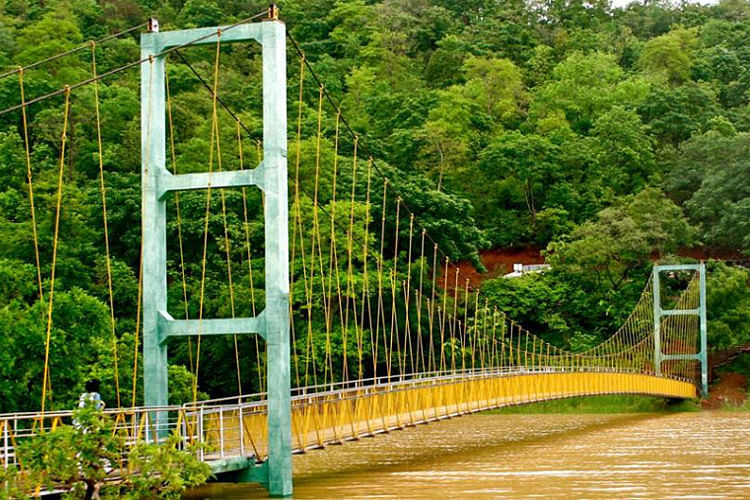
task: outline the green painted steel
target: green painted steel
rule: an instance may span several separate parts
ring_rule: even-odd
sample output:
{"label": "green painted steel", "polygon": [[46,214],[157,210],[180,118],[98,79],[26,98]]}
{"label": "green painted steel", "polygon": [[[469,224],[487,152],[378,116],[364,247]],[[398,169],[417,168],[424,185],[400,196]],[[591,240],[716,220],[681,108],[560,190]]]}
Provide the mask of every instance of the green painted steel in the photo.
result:
{"label": "green painted steel", "polygon": [[699,309],[700,327],[700,350],[699,354],[701,366],[701,388],[703,397],[708,397],[708,372],[709,368],[708,363],[707,328],[706,276],[705,264],[701,261],[700,268],[700,292],[700,305]]}
{"label": "green painted steel", "polygon": [[292,495],[290,352],[289,319],[289,261],[288,216],[286,63],[286,35],[284,22],[276,21],[264,21],[262,25],[263,89],[263,108],[265,220],[265,260],[266,306],[265,324],[267,355],[268,445],[268,490],[274,496]]}
{"label": "green painted steel", "polygon": [[[248,472],[236,475],[240,480],[264,482],[272,496],[292,495],[289,306],[286,79],[286,35],[284,22],[269,20],[257,23],[215,28],[205,28],[158,33],[146,33],[141,36],[142,59],[149,59],[141,65],[143,266],[144,392],[146,406],[164,406],[168,403],[166,339],[171,336],[255,333],[264,336],[267,345],[268,417],[268,460],[262,467],[247,465]],[[258,316],[250,318],[187,320],[174,320],[167,310],[166,253],[166,194],[173,191],[242,186],[257,186],[265,192],[265,277],[266,307]],[[262,45],[263,73],[264,161],[254,170],[174,175],[166,170],[165,95],[164,51],[173,47],[216,43],[219,38],[224,43],[254,40]],[[154,416],[157,427],[166,429],[166,415],[156,412]],[[241,461],[227,466],[231,468],[246,463]]]}
{"label": "green painted steel", "polygon": [[[167,310],[166,249],[166,205],[159,195],[159,180],[169,174],[166,170],[165,89],[165,59],[156,55],[164,49],[157,33],[141,34],[141,55],[143,59],[151,59],[141,65],[141,115],[142,187],[142,223],[143,325],[144,398],[146,406],[166,406],[168,402],[167,375],[167,348],[159,328],[159,310]],[[157,412],[154,416],[157,430],[162,430],[167,416]]]}
{"label": "green painted steel", "polygon": [[[654,319],[654,369],[657,376],[661,376],[661,365],[663,361],[672,360],[698,360],[701,365],[701,393],[704,398],[708,396],[707,320],[706,299],[706,265],[702,262],[698,264],[654,265],[652,275]],[[660,285],[660,273],[671,271],[695,271],[699,273],[699,309],[677,310],[665,310],[661,308]],[[661,348],[661,323],[663,316],[694,315],[699,316],[699,329],[700,345],[698,354],[663,354]]]}
{"label": "green painted steel", "polygon": [[662,375],[661,367],[662,361],[661,338],[661,312],[660,279],[659,265],[654,265],[652,273],[653,314],[654,326],[654,373],[658,376]]}

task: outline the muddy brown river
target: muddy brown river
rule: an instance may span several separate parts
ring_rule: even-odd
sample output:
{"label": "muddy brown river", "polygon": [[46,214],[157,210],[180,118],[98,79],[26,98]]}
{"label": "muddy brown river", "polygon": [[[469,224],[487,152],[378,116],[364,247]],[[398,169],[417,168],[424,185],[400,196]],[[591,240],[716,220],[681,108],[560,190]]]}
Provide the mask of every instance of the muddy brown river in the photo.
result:
{"label": "muddy brown river", "polygon": [[[391,498],[395,499],[552,498],[750,498],[750,413],[716,412],[610,415],[509,415],[483,414],[464,416],[314,451],[294,457],[294,498]],[[257,485],[213,483],[192,492],[185,498],[266,498],[266,491]]]}

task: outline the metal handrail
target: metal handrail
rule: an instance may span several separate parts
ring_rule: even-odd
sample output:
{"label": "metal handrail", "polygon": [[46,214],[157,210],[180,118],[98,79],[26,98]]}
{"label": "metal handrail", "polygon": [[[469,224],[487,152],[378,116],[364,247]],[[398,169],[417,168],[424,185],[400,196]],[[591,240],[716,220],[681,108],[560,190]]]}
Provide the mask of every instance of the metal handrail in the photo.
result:
{"label": "metal handrail", "polygon": [[[142,431],[146,441],[160,440],[168,432],[177,431],[184,442],[204,443],[208,437],[205,423],[207,418],[217,417],[220,448],[218,457],[245,455],[248,450],[241,437],[238,449],[228,452],[225,448],[225,436],[227,432],[236,432],[239,428],[239,435],[243,437],[242,428],[245,424],[237,421],[237,415],[246,417],[265,413],[268,405],[263,393],[188,403],[180,406],[174,405],[153,407],[117,408],[105,409],[104,413],[113,417],[124,416],[122,420],[115,423],[115,430]],[[553,367],[540,365],[527,367],[507,366],[488,369],[462,369],[376,377],[361,380],[345,381],[298,388],[291,399],[293,408],[299,410],[337,400],[350,400],[388,393],[400,392],[423,387],[435,387],[492,378],[559,373],[622,373],[651,375],[632,368],[626,369],[607,367]],[[30,438],[38,434],[41,428],[50,429],[66,420],[72,419],[73,410],[46,411],[43,416],[40,412],[19,412],[0,415],[0,463],[7,467],[16,464],[15,446],[13,442]],[[662,376],[661,378],[689,381],[686,377]],[[203,449],[199,451],[201,459],[207,459]],[[193,422],[196,426],[189,430],[187,421]],[[139,440],[135,436],[128,443],[133,444]]]}
{"label": "metal handrail", "polygon": [[[562,367],[535,366],[531,367],[501,367],[490,369],[479,369],[449,370],[438,372],[426,372],[408,375],[395,375],[351,381],[341,381],[331,384],[322,384],[293,389],[292,402],[304,400],[309,401],[327,396],[363,390],[388,388],[393,391],[404,390],[404,387],[426,382],[432,385],[443,385],[459,380],[471,380],[501,376],[526,375],[544,373],[620,373],[654,375],[631,368],[593,367]],[[266,393],[253,393],[255,394],[228,397],[185,403],[181,408],[194,411],[200,408],[209,411],[214,411],[219,408],[240,408],[248,409],[258,406],[264,406],[267,402],[264,397]],[[689,381],[687,378],[670,375],[662,375],[661,378]],[[257,398],[252,401],[247,401],[248,398]]]}

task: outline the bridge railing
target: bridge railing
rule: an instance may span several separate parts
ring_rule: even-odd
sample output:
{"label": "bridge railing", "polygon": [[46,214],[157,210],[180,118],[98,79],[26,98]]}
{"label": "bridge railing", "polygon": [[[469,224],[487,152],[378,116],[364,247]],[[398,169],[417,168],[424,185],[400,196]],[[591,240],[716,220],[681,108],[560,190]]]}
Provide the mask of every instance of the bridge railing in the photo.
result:
{"label": "bridge railing", "polygon": [[[146,407],[103,410],[114,421],[113,431],[121,434],[129,447],[141,442],[162,442],[169,433],[178,433],[183,444],[199,444],[198,453],[201,460],[210,461],[239,456],[265,458],[266,450],[265,438],[267,405],[264,392],[249,395],[193,402],[180,406]],[[508,366],[490,369],[462,369],[376,377],[360,380],[341,381],[295,389],[292,398],[293,414],[315,418],[325,406],[340,405],[347,401],[356,406],[355,401],[382,397],[387,394],[403,393],[474,381],[522,375],[577,373],[627,374],[643,374],[642,370],[602,367],[552,367],[546,366],[516,367]],[[73,424],[73,410],[47,412],[43,415],[31,412],[0,415],[0,464],[6,467],[18,465],[17,448],[19,444],[44,432],[50,432],[65,424]],[[300,451],[306,448],[306,438],[298,440],[295,450]],[[687,381],[678,377],[659,377]]]}
{"label": "bridge railing", "polygon": [[[159,442],[164,436],[178,428],[184,418],[184,410],[179,406],[168,406],[164,407],[143,407],[114,409],[106,409],[102,412],[113,420],[113,432],[123,436],[128,447],[141,442]],[[48,411],[43,414],[39,412],[20,412],[0,415],[0,466],[6,467],[18,465],[17,449],[19,444],[45,433],[53,432],[64,425],[74,425],[73,410],[61,410],[57,411]],[[157,419],[153,416],[158,413],[164,417]]]}
{"label": "bridge railing", "polygon": [[[314,396],[324,393],[333,393],[370,388],[394,387],[398,390],[399,386],[408,385],[428,379],[432,382],[451,381],[457,378],[464,378],[473,376],[492,377],[507,375],[516,375],[526,373],[569,373],[573,372],[634,373],[649,373],[643,369],[629,368],[594,367],[536,366],[525,367],[511,366],[490,368],[472,368],[449,370],[420,372],[411,374],[398,374],[350,380],[345,380],[292,388],[292,399],[296,401],[303,400],[309,396]],[[244,395],[210,399],[186,403],[181,407],[194,410],[202,407],[230,406],[245,405],[265,401],[266,392],[261,392]],[[679,380],[688,380],[683,378],[664,374],[664,378],[673,378]]]}

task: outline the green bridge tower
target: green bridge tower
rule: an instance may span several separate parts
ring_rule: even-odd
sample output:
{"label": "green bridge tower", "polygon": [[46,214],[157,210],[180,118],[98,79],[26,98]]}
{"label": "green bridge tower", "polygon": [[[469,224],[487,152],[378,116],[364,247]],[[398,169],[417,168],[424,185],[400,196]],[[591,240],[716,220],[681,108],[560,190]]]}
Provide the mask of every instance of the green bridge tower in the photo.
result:
{"label": "green bridge tower", "polygon": [[[265,339],[267,348],[268,422],[268,459],[260,466],[251,465],[236,476],[240,479],[263,482],[273,496],[287,496],[292,494],[290,381],[288,207],[287,178],[286,32],[284,23],[278,20],[277,9],[271,5],[268,18],[261,22],[159,33],[157,21],[152,21],[150,32],[141,35],[141,112],[142,160],[144,388],[146,406],[168,405],[167,370],[167,339],[173,336],[236,334],[245,333],[259,334]],[[265,309],[255,317],[224,319],[176,320],[167,311],[166,228],[166,195],[175,191],[238,187],[255,185],[265,193]],[[262,45],[263,98],[263,162],[251,170],[173,175],[166,168],[165,91],[165,59],[170,50],[196,45],[216,44],[219,39],[223,43],[255,41]],[[153,417],[158,429],[166,429],[166,414],[155,410]]]}
{"label": "green bridge tower", "polygon": [[[656,375],[662,375],[662,362],[670,360],[696,360],[700,362],[701,370],[701,391],[703,398],[708,396],[708,363],[707,330],[706,287],[706,272],[705,263],[696,264],[654,265],[652,273],[654,324],[654,370]],[[699,331],[700,345],[697,353],[677,354],[663,354],[661,344],[661,328],[662,318],[669,316],[679,316],[678,315],[699,316]],[[697,309],[663,309],[660,291],[660,276],[662,272],[679,272],[682,271],[693,271],[699,274],[699,305]]]}

